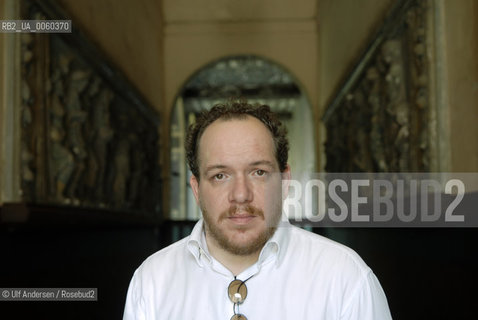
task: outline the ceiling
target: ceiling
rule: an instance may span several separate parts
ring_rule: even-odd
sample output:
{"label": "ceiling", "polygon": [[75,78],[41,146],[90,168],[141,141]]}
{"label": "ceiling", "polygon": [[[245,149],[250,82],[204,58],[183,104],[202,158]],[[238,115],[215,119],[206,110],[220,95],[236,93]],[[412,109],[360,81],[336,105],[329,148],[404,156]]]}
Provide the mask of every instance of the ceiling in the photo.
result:
{"label": "ceiling", "polygon": [[291,20],[314,19],[317,14],[317,0],[231,0],[227,1],[221,0],[162,0],[162,7],[163,17],[165,24],[174,23],[215,21],[262,20]]}

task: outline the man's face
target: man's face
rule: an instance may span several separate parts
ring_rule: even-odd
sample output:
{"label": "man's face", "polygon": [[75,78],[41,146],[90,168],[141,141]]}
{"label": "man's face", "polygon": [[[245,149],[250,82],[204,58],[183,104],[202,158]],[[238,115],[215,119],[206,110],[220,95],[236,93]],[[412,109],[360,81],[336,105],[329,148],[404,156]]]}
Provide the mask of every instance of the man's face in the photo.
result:
{"label": "man's face", "polygon": [[253,117],[249,116],[245,119],[217,120],[207,127],[199,141],[199,149],[198,153],[200,177],[200,182],[193,176],[190,181],[197,201],[201,208],[205,223],[207,239],[228,252],[238,255],[248,255],[258,252],[273,234],[281,216],[282,208],[282,177],[288,179],[290,174],[289,166],[281,175],[275,155],[275,150],[272,135],[262,122]]}

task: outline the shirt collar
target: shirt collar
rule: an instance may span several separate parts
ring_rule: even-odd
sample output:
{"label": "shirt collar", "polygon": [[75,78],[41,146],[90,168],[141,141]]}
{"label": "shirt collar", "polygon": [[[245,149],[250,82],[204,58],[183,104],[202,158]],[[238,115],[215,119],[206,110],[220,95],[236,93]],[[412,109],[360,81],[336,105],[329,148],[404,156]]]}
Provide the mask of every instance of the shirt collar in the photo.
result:
{"label": "shirt collar", "polygon": [[[284,258],[286,253],[290,238],[290,229],[291,225],[287,219],[287,218],[281,220],[274,234],[267,242],[262,249],[258,261],[258,265],[260,266],[265,262],[271,259],[276,259],[276,264],[280,265]],[[205,262],[212,265],[213,259],[209,253],[206,242],[204,231],[203,229],[204,223],[203,219],[200,219],[194,227],[187,242],[187,247],[189,251],[194,257],[199,266],[203,267]]]}
{"label": "shirt collar", "polygon": [[203,268],[203,259],[207,261],[210,265],[212,262],[212,258],[209,253],[205,239],[203,228],[203,219],[200,219],[195,225],[191,233],[187,242],[187,247],[189,251],[194,257],[199,266]]}

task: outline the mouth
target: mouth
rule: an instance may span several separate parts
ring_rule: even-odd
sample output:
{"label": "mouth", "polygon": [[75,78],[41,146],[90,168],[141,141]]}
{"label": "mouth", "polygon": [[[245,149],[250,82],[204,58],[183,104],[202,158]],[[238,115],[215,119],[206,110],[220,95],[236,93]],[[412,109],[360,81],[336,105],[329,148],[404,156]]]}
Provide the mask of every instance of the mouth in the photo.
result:
{"label": "mouth", "polygon": [[233,223],[237,225],[245,225],[249,223],[256,218],[257,218],[257,215],[245,214],[237,214],[235,215],[229,216],[227,219]]}
{"label": "mouth", "polygon": [[248,227],[258,219],[264,219],[263,211],[251,205],[245,206],[233,206],[226,212],[222,215],[222,219],[223,219],[229,223],[234,227]]}

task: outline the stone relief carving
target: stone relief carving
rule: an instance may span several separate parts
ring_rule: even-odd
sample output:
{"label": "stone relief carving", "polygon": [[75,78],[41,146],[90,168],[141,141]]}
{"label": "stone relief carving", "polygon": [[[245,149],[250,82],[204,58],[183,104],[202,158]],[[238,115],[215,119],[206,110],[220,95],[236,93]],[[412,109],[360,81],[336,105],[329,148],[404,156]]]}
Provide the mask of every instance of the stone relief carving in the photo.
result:
{"label": "stone relief carving", "polygon": [[32,72],[33,60],[32,44],[33,38],[30,34],[22,34],[20,39],[22,56],[22,65],[20,74],[21,78],[21,126],[23,132],[21,142],[21,172],[22,190],[25,196],[29,197],[32,192],[31,190],[35,177],[34,171],[32,166],[34,157],[32,148],[29,142],[26,138],[29,130],[31,130],[33,119],[32,111],[33,97],[30,87],[26,80],[27,76]]}
{"label": "stone relief carving", "polygon": [[[24,34],[21,39],[22,53],[22,95],[21,99],[22,111],[22,187],[23,197],[26,202],[59,205],[67,205],[128,211],[144,211],[154,215],[160,208],[160,196],[158,141],[158,117],[150,108],[143,104],[135,92],[123,82],[118,86],[119,78],[105,76],[97,67],[102,61],[92,61],[90,56],[84,55],[73,47],[72,43],[64,41],[58,34]],[[43,9],[32,2],[25,0],[23,4],[29,18]]]}
{"label": "stone relief carving", "polygon": [[326,152],[327,161],[326,168],[327,172],[394,172],[429,171],[429,147],[430,141],[428,124],[430,108],[428,96],[429,92],[427,47],[426,43],[427,39],[426,19],[427,1],[417,1],[404,12],[404,16],[397,19],[391,31],[373,54],[349,90],[343,93],[344,97],[325,122],[327,131]]}

